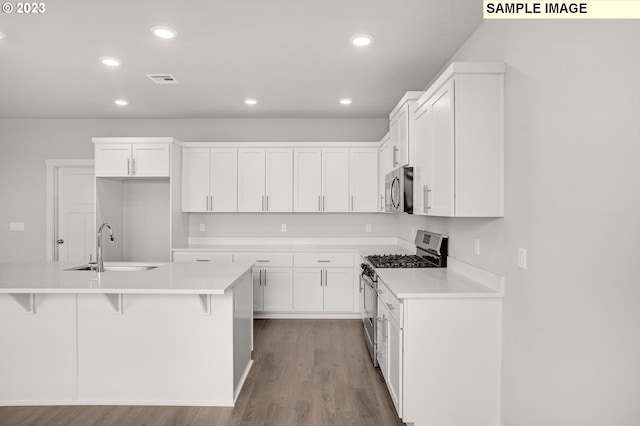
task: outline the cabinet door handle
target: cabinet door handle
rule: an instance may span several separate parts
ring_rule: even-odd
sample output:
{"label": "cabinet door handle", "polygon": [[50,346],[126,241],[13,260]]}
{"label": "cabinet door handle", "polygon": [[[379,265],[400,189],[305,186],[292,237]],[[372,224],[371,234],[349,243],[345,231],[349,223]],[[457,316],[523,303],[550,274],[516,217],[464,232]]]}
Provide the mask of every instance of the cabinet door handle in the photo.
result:
{"label": "cabinet door handle", "polygon": [[323,271],[321,268],[320,273],[320,278],[321,276],[320,285],[322,288],[323,284]]}
{"label": "cabinet door handle", "polygon": [[210,195],[210,211],[214,212],[214,199],[213,195]]}
{"label": "cabinet door handle", "polygon": [[351,210],[353,213],[354,209],[354,197],[355,196],[351,195]]}
{"label": "cabinet door handle", "polygon": [[324,270],[325,278],[325,288],[328,284],[328,270],[326,269]]}
{"label": "cabinet door handle", "polygon": [[267,286],[267,273],[266,269],[263,269],[264,273],[264,286]]}
{"label": "cabinet door handle", "polygon": [[396,153],[398,152],[399,148],[396,146],[394,146],[393,149],[393,167],[394,167],[399,164],[398,163]]}
{"label": "cabinet door handle", "polygon": [[264,270],[260,269],[259,270],[259,286],[262,286],[262,271]]}
{"label": "cabinet door handle", "polygon": [[131,174],[132,176],[136,174],[136,161],[137,160],[133,159],[131,161]]}
{"label": "cabinet door handle", "polygon": [[127,174],[128,176],[131,175],[131,159],[127,159]]}
{"label": "cabinet door handle", "polygon": [[431,190],[428,185],[425,186],[426,190],[425,196],[426,206],[426,210],[425,212],[431,209],[429,202],[429,195],[431,192]]}

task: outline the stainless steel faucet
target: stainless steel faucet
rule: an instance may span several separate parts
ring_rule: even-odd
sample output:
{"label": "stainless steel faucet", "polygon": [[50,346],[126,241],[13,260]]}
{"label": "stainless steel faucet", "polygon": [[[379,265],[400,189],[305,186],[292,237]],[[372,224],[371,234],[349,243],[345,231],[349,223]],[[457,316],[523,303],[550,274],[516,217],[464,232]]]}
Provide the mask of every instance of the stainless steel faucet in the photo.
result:
{"label": "stainless steel faucet", "polygon": [[109,229],[110,239],[111,243],[115,242],[111,226],[107,223],[103,223],[98,229],[97,238],[97,251],[96,249],[97,257],[97,272],[104,272],[104,266],[102,248],[102,231],[105,226]]}

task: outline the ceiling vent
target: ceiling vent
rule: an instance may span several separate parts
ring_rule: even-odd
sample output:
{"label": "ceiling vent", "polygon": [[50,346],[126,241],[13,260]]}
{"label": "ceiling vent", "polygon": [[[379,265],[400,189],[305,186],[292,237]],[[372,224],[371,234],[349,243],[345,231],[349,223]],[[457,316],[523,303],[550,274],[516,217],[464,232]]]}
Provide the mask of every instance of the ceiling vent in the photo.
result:
{"label": "ceiling vent", "polygon": [[167,74],[147,74],[146,76],[152,80],[155,84],[179,84],[181,83],[172,76],[173,75]]}

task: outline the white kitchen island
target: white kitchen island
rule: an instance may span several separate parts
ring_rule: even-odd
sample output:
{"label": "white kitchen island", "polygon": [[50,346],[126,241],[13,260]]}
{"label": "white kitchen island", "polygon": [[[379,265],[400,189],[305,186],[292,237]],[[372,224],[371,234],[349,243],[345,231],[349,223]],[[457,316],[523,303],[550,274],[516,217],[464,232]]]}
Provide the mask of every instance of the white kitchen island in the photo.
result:
{"label": "white kitchen island", "polygon": [[67,271],[78,263],[33,262],[0,265],[0,405],[180,405],[233,406],[250,369],[253,337],[251,263],[167,263],[148,271],[111,271],[100,273],[93,271]]}

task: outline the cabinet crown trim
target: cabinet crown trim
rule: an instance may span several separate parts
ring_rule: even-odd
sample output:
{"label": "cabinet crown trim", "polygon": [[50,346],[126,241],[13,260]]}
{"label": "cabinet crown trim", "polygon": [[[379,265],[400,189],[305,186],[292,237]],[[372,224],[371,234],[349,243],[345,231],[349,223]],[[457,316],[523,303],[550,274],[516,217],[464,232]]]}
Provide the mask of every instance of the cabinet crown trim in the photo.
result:
{"label": "cabinet crown trim", "polygon": [[505,63],[481,62],[483,63],[473,62],[453,62],[436,78],[431,82],[417,102],[416,109],[420,108],[425,103],[433,96],[435,92],[441,88],[445,82],[456,75],[465,74],[504,74],[506,68]]}

